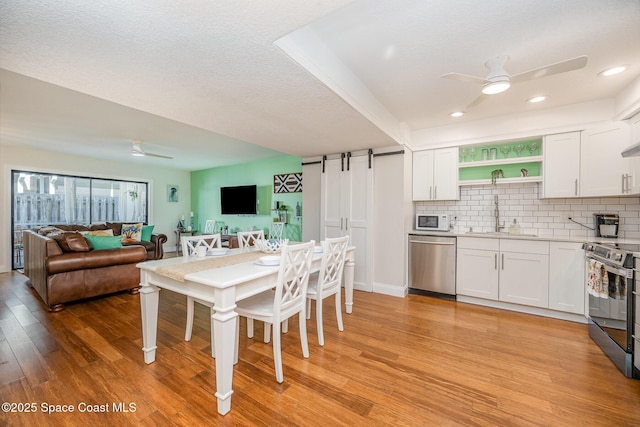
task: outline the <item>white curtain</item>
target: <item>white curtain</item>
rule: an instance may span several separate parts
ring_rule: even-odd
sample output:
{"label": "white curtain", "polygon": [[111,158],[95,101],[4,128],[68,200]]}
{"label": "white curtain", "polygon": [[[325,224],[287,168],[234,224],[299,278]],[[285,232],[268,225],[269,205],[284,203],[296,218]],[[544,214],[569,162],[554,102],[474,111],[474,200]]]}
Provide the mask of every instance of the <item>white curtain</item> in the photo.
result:
{"label": "white curtain", "polygon": [[135,183],[120,183],[119,217],[119,221],[126,222],[141,222],[144,214],[143,209],[142,202],[144,195],[139,187],[139,185]]}
{"label": "white curtain", "polygon": [[64,208],[65,220],[67,224],[75,224],[77,218],[76,195],[76,178],[70,178],[64,177]]}

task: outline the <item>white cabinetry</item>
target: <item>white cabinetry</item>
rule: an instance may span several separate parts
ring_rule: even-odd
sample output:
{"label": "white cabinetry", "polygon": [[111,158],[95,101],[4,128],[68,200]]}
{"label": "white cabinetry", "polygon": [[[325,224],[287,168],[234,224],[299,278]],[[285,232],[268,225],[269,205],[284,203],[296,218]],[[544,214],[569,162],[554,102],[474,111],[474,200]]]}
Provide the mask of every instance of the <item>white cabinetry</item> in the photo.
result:
{"label": "white cabinetry", "polygon": [[583,131],[581,137],[581,170],[580,174],[581,190],[580,194],[584,197],[597,196],[613,196],[635,194],[640,190],[640,177],[632,171],[634,163],[630,158],[623,158],[620,153],[631,144],[630,131],[628,124],[624,122],[616,122],[607,125]]}
{"label": "white cabinetry", "polygon": [[332,159],[325,161],[321,182],[321,238],[350,235],[350,244],[356,247],[355,260],[354,289],[372,291],[371,270],[370,266],[372,254],[371,233],[373,210],[373,175],[368,156],[358,156],[356,157]]}
{"label": "white cabinetry", "polygon": [[543,166],[544,172],[543,191],[544,197],[550,198],[555,197],[562,198],[579,196],[580,160],[580,132],[571,132],[560,134],[548,135],[544,137],[544,147],[543,151],[544,155]]}
{"label": "white cabinetry", "polygon": [[458,237],[457,264],[457,294],[525,305],[547,308],[548,302],[549,242],[540,241]]}
{"label": "white cabinetry", "polygon": [[545,241],[513,240],[500,239],[500,246],[501,251],[500,256],[499,299],[501,301],[544,308],[548,308],[549,246],[549,242]]}
{"label": "white cabinetry", "polygon": [[499,243],[499,239],[486,239],[463,237],[458,237],[457,242],[456,290],[457,294],[493,300],[498,300],[498,288],[499,272],[498,267]]}
{"label": "white cabinetry", "polygon": [[550,242],[549,255],[549,308],[555,310],[579,314],[585,314],[585,294],[586,290],[585,281],[585,255],[581,243],[563,242]]}
{"label": "white cabinetry", "polygon": [[413,201],[440,200],[459,200],[458,175],[457,165],[458,157],[458,149],[456,147],[440,149],[419,151],[413,152]]}

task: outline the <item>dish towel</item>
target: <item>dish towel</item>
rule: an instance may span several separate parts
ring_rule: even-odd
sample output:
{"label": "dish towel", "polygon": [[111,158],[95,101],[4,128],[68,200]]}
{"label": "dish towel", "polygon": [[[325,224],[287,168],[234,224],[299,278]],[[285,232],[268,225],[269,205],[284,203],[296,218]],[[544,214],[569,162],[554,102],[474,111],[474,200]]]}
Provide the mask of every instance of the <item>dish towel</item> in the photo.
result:
{"label": "dish towel", "polygon": [[591,259],[588,263],[587,282],[587,290],[589,294],[595,296],[599,296],[600,282],[602,277],[601,272],[602,264],[599,262]]}
{"label": "dish towel", "polygon": [[601,263],[600,268],[600,274],[601,278],[600,283],[600,288],[598,294],[599,298],[605,298],[605,299],[609,297],[609,281],[608,274],[604,266]]}

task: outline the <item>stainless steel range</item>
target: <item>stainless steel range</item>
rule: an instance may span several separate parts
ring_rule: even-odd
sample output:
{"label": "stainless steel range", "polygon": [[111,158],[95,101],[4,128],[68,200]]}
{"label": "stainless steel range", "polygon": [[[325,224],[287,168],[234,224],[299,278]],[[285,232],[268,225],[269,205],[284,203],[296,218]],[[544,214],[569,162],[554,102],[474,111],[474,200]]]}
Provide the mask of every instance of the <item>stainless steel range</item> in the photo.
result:
{"label": "stainless steel range", "polygon": [[626,377],[635,378],[640,378],[640,371],[633,365],[634,343],[633,333],[635,312],[635,300],[633,296],[635,287],[634,252],[640,252],[640,245],[630,245],[604,242],[602,243],[588,243],[583,246],[586,252],[587,266],[587,288],[589,295],[589,332],[590,336],[623,373]]}

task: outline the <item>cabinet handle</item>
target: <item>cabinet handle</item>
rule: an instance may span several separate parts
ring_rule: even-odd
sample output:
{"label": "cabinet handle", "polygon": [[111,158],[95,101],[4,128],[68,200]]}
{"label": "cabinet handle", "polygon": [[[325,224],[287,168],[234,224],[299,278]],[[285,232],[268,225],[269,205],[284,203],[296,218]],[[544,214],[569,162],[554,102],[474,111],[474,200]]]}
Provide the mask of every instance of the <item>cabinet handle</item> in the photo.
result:
{"label": "cabinet handle", "polygon": [[498,268],[498,254],[496,254],[498,253],[494,254],[494,269],[497,270]]}
{"label": "cabinet handle", "polygon": [[434,186],[434,200],[438,199],[437,198],[437,186]]}
{"label": "cabinet handle", "polygon": [[504,254],[501,254],[501,269],[504,270]]}
{"label": "cabinet handle", "polygon": [[429,191],[430,191],[429,196],[429,200],[432,200],[433,198],[433,188],[431,185]]}
{"label": "cabinet handle", "polygon": [[622,174],[622,193],[623,193],[627,192],[625,190],[625,184],[626,180],[625,178],[625,174]]}
{"label": "cabinet handle", "polygon": [[577,196],[578,194],[578,180],[576,177],[575,182],[575,186],[574,195]]}
{"label": "cabinet handle", "polygon": [[626,176],[627,179],[626,186],[627,193],[630,193],[631,191],[631,185],[632,175],[628,174]]}
{"label": "cabinet handle", "polygon": [[345,218],[345,230],[348,230],[348,218]]}

